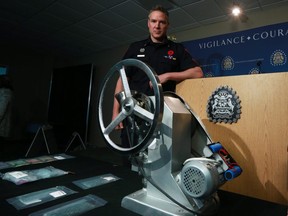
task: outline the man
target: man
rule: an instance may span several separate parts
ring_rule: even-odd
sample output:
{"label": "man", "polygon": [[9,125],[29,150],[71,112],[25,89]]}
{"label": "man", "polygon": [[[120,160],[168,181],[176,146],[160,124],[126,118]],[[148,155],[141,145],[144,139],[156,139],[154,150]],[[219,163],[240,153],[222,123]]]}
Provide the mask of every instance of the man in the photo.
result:
{"label": "man", "polygon": [[0,143],[10,138],[11,132],[11,117],[12,108],[13,88],[10,81],[10,80],[7,75],[0,75]]}
{"label": "man", "polygon": [[[167,91],[175,91],[176,84],[186,79],[197,78],[203,77],[202,69],[192,60],[192,58],[182,45],[171,41],[167,39],[167,32],[169,25],[169,14],[167,10],[160,6],[155,6],[150,12],[148,16],[148,27],[150,35],[148,39],[136,42],[131,44],[124,56],[123,59],[134,58],[143,61],[154,69],[158,76],[164,92]],[[153,90],[150,85],[148,77],[136,68],[127,68],[126,73],[129,83],[130,89],[143,93],[149,96],[153,94]],[[120,106],[115,97],[114,102],[112,119],[116,118],[119,113]],[[115,94],[123,90],[123,86],[119,77],[116,85]],[[123,129],[123,124],[121,123],[114,129]]]}

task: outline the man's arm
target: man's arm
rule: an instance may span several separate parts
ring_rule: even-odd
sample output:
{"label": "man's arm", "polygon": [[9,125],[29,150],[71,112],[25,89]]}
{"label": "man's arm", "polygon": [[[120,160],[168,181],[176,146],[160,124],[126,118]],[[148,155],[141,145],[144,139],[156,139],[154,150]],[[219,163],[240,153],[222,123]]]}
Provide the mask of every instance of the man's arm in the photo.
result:
{"label": "man's arm", "polygon": [[[120,105],[117,100],[115,96],[118,93],[122,91],[123,91],[123,86],[120,76],[117,81],[114,93],[114,101],[112,115],[112,121],[119,115],[120,109]],[[122,122],[114,129],[121,129],[123,128],[123,124]]]}
{"label": "man's arm", "polygon": [[196,67],[190,68],[181,72],[169,72],[162,74],[158,76],[159,79],[161,84],[165,83],[170,80],[175,81],[178,83],[179,83],[187,79],[200,78],[204,77],[203,76],[203,72],[201,68],[202,67],[197,66]]}

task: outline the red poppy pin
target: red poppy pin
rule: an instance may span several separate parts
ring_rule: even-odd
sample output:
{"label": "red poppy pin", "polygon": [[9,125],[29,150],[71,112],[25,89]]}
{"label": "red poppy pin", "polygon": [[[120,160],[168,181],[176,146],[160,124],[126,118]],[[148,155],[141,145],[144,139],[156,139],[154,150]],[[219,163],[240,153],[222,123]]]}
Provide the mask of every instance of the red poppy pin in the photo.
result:
{"label": "red poppy pin", "polygon": [[171,56],[175,53],[174,52],[173,50],[169,50],[168,53],[169,56]]}

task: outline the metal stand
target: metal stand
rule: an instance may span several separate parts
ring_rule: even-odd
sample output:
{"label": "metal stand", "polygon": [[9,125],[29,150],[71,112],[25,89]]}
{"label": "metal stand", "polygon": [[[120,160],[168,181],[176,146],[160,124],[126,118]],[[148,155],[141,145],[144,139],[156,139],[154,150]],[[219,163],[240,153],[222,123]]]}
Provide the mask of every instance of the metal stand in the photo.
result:
{"label": "metal stand", "polygon": [[196,215],[192,213],[185,210],[174,203],[170,201],[166,198],[164,197],[161,199],[152,196],[148,196],[147,194],[147,190],[146,189],[142,189],[142,190],[137,191],[127,196],[126,196],[122,199],[121,206],[132,211],[141,215],[148,216],[152,215],[171,216],[194,216]]}
{"label": "metal stand", "polygon": [[[38,153],[37,150],[40,151],[41,149],[41,144],[42,146],[44,142],[48,155],[49,154],[53,153],[50,151],[56,152],[57,149],[55,141],[54,136],[49,135],[47,136],[48,131],[53,129],[53,127],[49,125],[44,125],[40,127],[39,127],[28,149],[25,155],[26,158],[32,150],[32,147],[37,148],[36,151],[34,149],[34,153]],[[42,137],[42,142],[37,145],[35,144],[37,139],[41,139]],[[47,138],[48,136],[53,139],[52,141],[48,142],[48,140],[50,139]],[[47,143],[51,143],[50,148],[49,145],[49,144]]]}
{"label": "metal stand", "polygon": [[72,135],[72,137],[68,143],[68,145],[65,151],[66,152],[67,152],[69,148],[70,148],[74,141],[77,136],[78,138],[81,143],[81,145],[85,151],[86,147],[79,133],[78,132],[74,132]]}

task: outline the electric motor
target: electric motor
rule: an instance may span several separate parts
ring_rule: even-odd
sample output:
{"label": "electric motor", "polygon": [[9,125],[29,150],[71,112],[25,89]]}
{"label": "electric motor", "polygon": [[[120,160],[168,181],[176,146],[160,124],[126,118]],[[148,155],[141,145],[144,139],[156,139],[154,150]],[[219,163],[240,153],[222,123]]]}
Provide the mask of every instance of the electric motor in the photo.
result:
{"label": "electric motor", "polygon": [[201,159],[197,160],[192,160],[187,162],[184,166],[181,171],[181,187],[186,195],[187,195],[194,198],[204,198],[214,193],[221,184],[221,178],[218,172],[217,167],[214,163],[207,161],[203,161]]}

